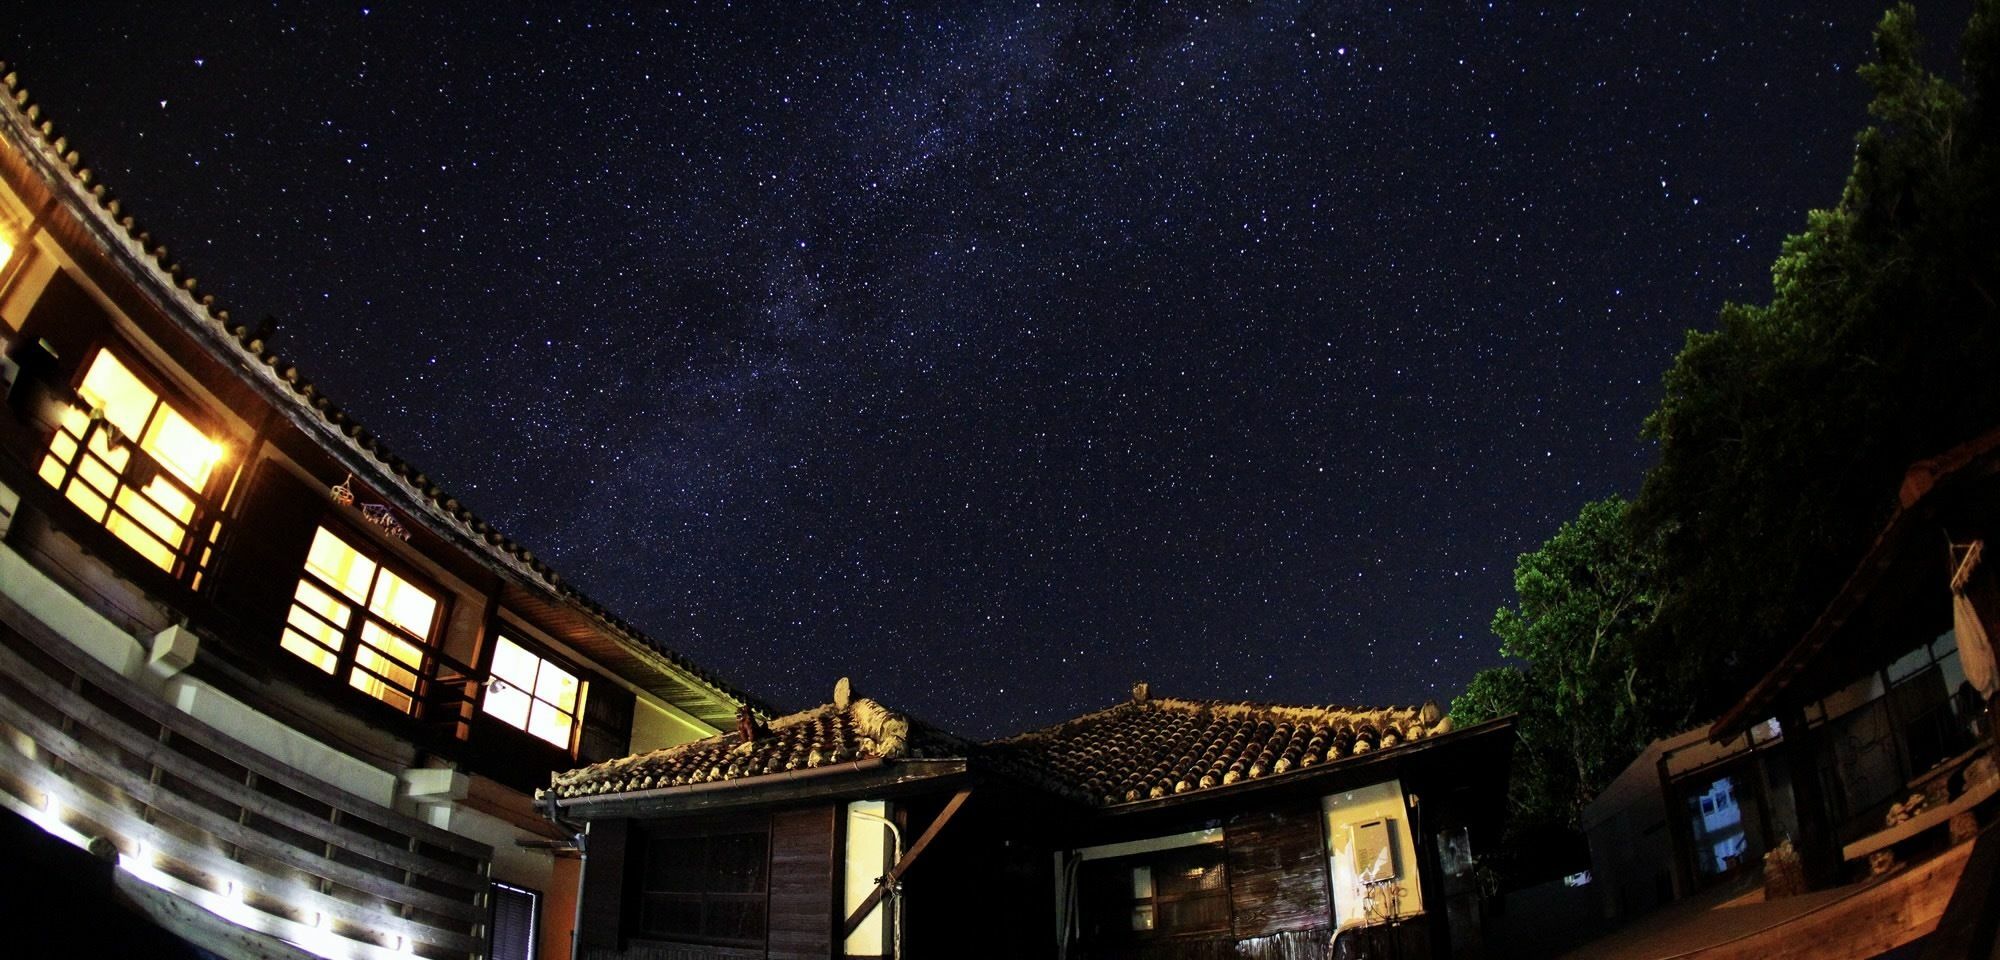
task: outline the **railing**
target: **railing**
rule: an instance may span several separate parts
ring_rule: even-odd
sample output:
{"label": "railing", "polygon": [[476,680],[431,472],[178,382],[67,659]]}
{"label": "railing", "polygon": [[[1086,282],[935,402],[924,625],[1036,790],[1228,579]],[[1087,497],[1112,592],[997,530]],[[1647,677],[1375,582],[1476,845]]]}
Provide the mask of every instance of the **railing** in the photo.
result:
{"label": "railing", "polygon": [[431,650],[426,659],[423,692],[418,713],[419,718],[430,731],[447,742],[467,740],[480,691],[488,676],[438,650]]}
{"label": "railing", "polygon": [[131,872],[186,897],[219,902],[248,918],[247,925],[332,955],[479,958],[485,949],[491,849],[307,776],[170,705],[83,652],[4,597],[0,597],[0,803],[110,843]]}

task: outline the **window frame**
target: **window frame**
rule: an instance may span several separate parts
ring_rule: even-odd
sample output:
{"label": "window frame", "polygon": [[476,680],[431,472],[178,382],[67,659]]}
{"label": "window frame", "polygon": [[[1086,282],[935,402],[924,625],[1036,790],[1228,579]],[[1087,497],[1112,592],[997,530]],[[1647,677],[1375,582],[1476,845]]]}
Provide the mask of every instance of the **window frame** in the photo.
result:
{"label": "window frame", "polygon": [[[382,572],[387,571],[435,602],[426,636],[419,637],[372,609],[367,601],[357,601],[310,569],[310,552],[300,560],[278,641],[279,650],[318,677],[409,718],[421,716],[441,651],[443,627],[449,620],[453,594],[421,573],[359,527],[329,511],[316,522],[313,540],[324,530],[377,568],[370,576],[368,592],[371,596]],[[362,638],[370,623],[420,650],[419,665],[409,668],[416,680],[409,689],[357,662],[362,644],[381,657],[402,665],[391,653]],[[337,630],[342,641],[331,670],[322,669],[316,661],[282,644],[295,632],[308,644],[324,651],[326,647],[294,625],[292,618],[296,611]],[[299,600],[300,587],[308,584],[335,602],[349,607],[349,623],[343,627]],[[357,674],[380,683],[411,699],[407,709],[354,684]]]}
{"label": "window frame", "polygon": [[[196,592],[202,588],[222,534],[226,511],[220,497],[242,466],[241,458],[228,455],[232,436],[217,416],[159,372],[141,352],[114,335],[92,337],[81,361],[63,383],[68,396],[61,398],[64,410],[80,412],[88,419],[81,433],[74,433],[60,420],[46,433],[36,461],[35,474],[57,497],[151,569]],[[138,436],[121,436],[117,447],[127,452],[123,467],[115,467],[90,447],[102,430],[117,428],[101,418],[90,417],[82,392],[91,371],[107,356],[154,398]],[[185,481],[143,445],[160,420],[163,409],[182,419],[219,450],[199,488]],[[182,531],[179,544],[169,542],[117,501],[127,488]],[[154,477],[162,478],[193,505],[191,516],[183,522],[145,491]],[[163,566],[111,525],[114,516],[170,552],[172,565]],[[114,477],[108,495],[82,475],[86,459]],[[69,491],[79,483],[104,502],[100,516],[73,499]],[[57,453],[56,443],[65,436],[75,445],[67,456]],[[50,479],[45,472],[52,465],[60,467],[61,481]]]}
{"label": "window frame", "polygon": [[[1087,886],[1081,907],[1106,913],[1100,923],[1085,915],[1086,938],[1103,943],[1127,943],[1205,937],[1228,933],[1234,924],[1234,906],[1231,896],[1226,843],[1217,841],[1180,845],[1119,856],[1084,861],[1079,882]],[[1192,854],[1197,854],[1205,865],[1210,862],[1219,879],[1214,889],[1162,893],[1162,879],[1172,874],[1177,867],[1184,869]],[[1210,926],[1163,927],[1164,906],[1207,900],[1221,903],[1220,921]],[[1140,867],[1149,871],[1148,896],[1138,896],[1134,887],[1134,875]],[[1143,928],[1132,925],[1140,911],[1150,912],[1152,926]],[[1119,879],[1115,885],[1109,881],[1112,876]],[[1126,895],[1112,895],[1122,889]]]}
{"label": "window frame", "polygon": [[[512,625],[505,619],[496,619],[489,631],[490,640],[481,653],[479,675],[485,679],[478,696],[477,707],[479,714],[516,732],[531,738],[537,743],[563,752],[566,756],[574,757],[580,745],[586,708],[592,683],[592,674],[579,668],[567,658],[557,655],[526,631]],[[537,695],[533,688],[521,689],[513,681],[495,676],[492,671],[503,641],[512,644],[537,660],[537,680],[543,666],[552,666],[568,674],[576,681],[577,689],[573,710],[566,711]],[[526,725],[519,726],[487,709],[487,699],[494,683],[503,683],[524,693],[529,698],[529,712],[523,723],[531,725],[535,703],[543,704],[569,717],[569,734],[564,744],[558,745],[534,732]]]}
{"label": "window frame", "polygon": [[[631,928],[633,937],[657,942],[760,949],[768,944],[770,936],[770,896],[772,865],[772,833],[769,822],[736,822],[673,829],[648,828],[638,831],[639,853],[633,886]],[[713,841],[755,836],[762,844],[758,891],[715,891]],[[704,859],[699,891],[655,889],[652,877],[656,851],[673,844],[685,844],[696,841],[702,842]],[[757,903],[761,919],[755,938],[732,937],[711,933],[707,930],[710,903]],[[648,907],[657,899],[688,901],[698,904],[701,931],[692,933],[650,928],[647,924]]]}

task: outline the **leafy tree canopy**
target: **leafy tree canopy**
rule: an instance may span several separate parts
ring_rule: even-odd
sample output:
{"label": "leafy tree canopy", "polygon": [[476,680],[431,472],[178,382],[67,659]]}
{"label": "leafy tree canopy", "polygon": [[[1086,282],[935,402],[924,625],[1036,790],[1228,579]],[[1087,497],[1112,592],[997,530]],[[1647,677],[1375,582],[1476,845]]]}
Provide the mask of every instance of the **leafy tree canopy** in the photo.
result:
{"label": "leafy tree canopy", "polygon": [[1712,330],[1693,330],[1665,376],[1663,401],[1642,426],[1660,453],[1633,504],[1615,498],[1591,504],[1516,567],[1516,606],[1500,610],[1492,625],[1504,653],[1524,664],[1483,671],[1452,707],[1460,723],[1516,712],[1520,737],[1512,795],[1517,828],[1574,826],[1583,807],[1647,742],[1727,707],[1797,639],[1829,600],[1890,511],[1905,467],[2000,425],[2000,28],[2000,0],[1978,0],[1960,47],[1965,80],[1956,86],[1924,69],[1914,10],[1905,3],[1889,10],[1876,30],[1877,60],[1862,71],[1874,94],[1867,110],[1875,122],[1858,134],[1853,168],[1836,206],[1808,213],[1805,230],[1784,242],[1767,305],[1729,304]]}
{"label": "leafy tree canopy", "polygon": [[1665,377],[1665,399],[1643,426],[1660,451],[1637,500],[1635,518],[1642,535],[1659,542],[1659,616],[1643,638],[1639,658],[1648,677],[1690,676],[1699,714],[1715,713],[1742,692],[1743,680],[1767,669],[1823,608],[1884,520],[1905,467],[2000,424],[2000,119],[1995,113],[2000,87],[2000,1],[1981,0],[1961,43],[1966,83],[1958,87],[1922,68],[1915,13],[1906,3],[1889,10],[1876,31],[1877,61],[1862,70],[1875,95],[1868,109],[1877,122],[1858,135],[1853,169],[1837,206],[1809,214],[1805,231],[1788,239],[1773,269],[1772,299],[1765,305],[1729,304],[1712,331],[1693,331]]}
{"label": "leafy tree canopy", "polygon": [[1515,570],[1516,606],[1497,611],[1492,624],[1503,653],[1526,663],[1525,669],[1509,666],[1482,671],[1452,707],[1454,722],[1473,722],[1508,713],[1517,713],[1520,739],[1510,800],[1522,825],[1574,827],[1581,808],[1652,735],[1657,701],[1640,683],[1633,655],[1633,641],[1654,615],[1653,554],[1634,539],[1627,502],[1615,497],[1589,504],[1539,549],[1521,556]]}

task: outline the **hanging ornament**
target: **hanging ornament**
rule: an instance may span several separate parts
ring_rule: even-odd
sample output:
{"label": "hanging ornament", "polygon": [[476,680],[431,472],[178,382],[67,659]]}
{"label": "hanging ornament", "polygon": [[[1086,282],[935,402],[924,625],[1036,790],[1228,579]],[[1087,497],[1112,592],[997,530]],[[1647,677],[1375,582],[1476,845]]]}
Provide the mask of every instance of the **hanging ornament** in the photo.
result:
{"label": "hanging ornament", "polygon": [[390,508],[382,504],[368,503],[361,505],[360,510],[365,518],[388,534],[404,541],[409,541],[410,533],[399,520]]}

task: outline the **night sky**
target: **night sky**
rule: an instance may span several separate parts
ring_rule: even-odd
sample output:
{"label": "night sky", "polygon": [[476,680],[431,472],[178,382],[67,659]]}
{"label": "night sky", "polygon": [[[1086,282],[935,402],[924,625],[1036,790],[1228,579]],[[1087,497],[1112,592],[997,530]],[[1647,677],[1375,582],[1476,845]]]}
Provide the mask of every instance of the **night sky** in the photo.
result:
{"label": "night sky", "polygon": [[[787,709],[825,701],[842,674],[862,692],[971,736],[1012,732],[1117,701],[1141,678],[1159,694],[1308,703],[1442,703],[1500,655],[1486,623],[1511,594],[1512,565],[1591,498],[1634,492],[1652,451],[1637,435],[1686,328],[1709,325],[1725,299],[1763,300],[1780,239],[1838,196],[1867,93],[1860,79],[1879,2],[1799,2],[1694,11],[1690,5],[1140,4],[1141,12],[1056,4],[681,7],[332,4],[38,4],[0,18],[0,54],[132,213],[241,318],[278,317],[276,348],[444,487],[651,635]],[[1922,8],[1931,34],[1954,37],[1966,14],[1964,2]]]}

